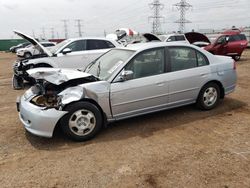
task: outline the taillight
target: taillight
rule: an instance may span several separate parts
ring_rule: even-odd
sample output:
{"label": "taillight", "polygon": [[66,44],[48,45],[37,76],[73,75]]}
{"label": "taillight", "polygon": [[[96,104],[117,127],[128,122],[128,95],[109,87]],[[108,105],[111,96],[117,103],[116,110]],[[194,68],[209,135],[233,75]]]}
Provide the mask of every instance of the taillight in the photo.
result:
{"label": "taillight", "polygon": [[234,61],[233,68],[235,71],[236,69],[236,61]]}

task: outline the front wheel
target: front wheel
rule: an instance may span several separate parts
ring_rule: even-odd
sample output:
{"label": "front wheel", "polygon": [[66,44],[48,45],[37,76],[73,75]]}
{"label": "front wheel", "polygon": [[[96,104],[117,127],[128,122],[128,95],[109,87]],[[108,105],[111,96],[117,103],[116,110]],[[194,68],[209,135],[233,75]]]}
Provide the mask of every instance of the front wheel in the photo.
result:
{"label": "front wheel", "polygon": [[94,104],[87,102],[78,102],[70,105],[65,108],[65,112],[66,111],[70,112],[64,116],[61,120],[61,126],[63,131],[67,137],[75,141],[85,141],[90,139],[94,137],[100,130],[102,126],[103,121],[102,120],[102,116],[100,111]]}
{"label": "front wheel", "polygon": [[237,55],[235,56],[233,56],[233,58],[235,61],[239,61],[241,57],[242,56]]}
{"label": "front wheel", "polygon": [[24,54],[24,58],[27,59],[28,59],[33,55],[31,53],[27,52]]}
{"label": "front wheel", "polygon": [[216,107],[219,101],[220,97],[220,91],[219,86],[215,83],[209,83],[204,86],[203,87],[201,90],[197,100],[197,105],[200,109],[205,110],[210,110]]}

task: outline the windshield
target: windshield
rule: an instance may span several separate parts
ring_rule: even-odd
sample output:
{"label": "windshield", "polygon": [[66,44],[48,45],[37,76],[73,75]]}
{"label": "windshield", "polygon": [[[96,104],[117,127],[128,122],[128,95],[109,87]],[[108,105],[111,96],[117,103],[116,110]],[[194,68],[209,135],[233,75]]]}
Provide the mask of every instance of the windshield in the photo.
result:
{"label": "windshield", "polygon": [[95,76],[100,78],[102,80],[107,80],[118,67],[129,59],[135,52],[135,51],[123,49],[113,49],[111,50],[99,58],[95,61],[88,67],[86,72],[87,72]]}
{"label": "windshield", "polygon": [[215,34],[213,35],[208,35],[208,39],[210,40],[212,44],[215,43],[217,39],[222,35],[220,34]]}
{"label": "windshield", "polygon": [[61,42],[54,46],[49,49],[51,53],[55,54],[60,48],[67,44],[70,40],[65,40]]}

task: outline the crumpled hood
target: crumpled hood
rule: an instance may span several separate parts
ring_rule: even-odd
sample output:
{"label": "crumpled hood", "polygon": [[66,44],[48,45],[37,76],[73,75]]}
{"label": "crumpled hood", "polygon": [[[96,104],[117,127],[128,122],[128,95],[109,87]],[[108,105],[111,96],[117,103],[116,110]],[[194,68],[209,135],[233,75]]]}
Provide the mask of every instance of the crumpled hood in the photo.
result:
{"label": "crumpled hood", "polygon": [[58,85],[59,85],[70,80],[72,80],[80,78],[85,78],[90,76],[92,75],[81,71],[69,69],[50,68],[35,68],[27,71],[28,74],[35,79],[42,79],[47,81],[53,84]]}

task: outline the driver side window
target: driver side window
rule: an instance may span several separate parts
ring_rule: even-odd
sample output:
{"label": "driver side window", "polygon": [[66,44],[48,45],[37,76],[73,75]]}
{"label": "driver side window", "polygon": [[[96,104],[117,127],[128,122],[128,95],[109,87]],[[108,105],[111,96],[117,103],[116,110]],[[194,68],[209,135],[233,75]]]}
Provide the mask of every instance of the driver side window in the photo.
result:
{"label": "driver side window", "polygon": [[67,46],[63,49],[68,48],[69,48],[73,51],[71,52],[82,51],[86,50],[86,40],[78,40],[80,41],[75,41],[71,43]]}
{"label": "driver side window", "polygon": [[131,61],[125,68],[125,70],[129,70],[133,71],[133,79],[160,74],[164,72],[164,48],[160,48],[156,49],[144,51],[139,54],[133,59]]}

